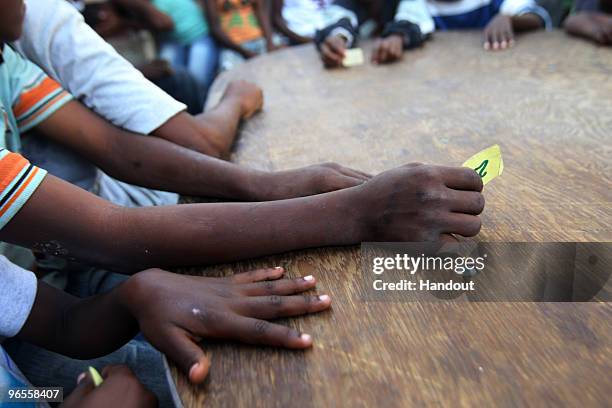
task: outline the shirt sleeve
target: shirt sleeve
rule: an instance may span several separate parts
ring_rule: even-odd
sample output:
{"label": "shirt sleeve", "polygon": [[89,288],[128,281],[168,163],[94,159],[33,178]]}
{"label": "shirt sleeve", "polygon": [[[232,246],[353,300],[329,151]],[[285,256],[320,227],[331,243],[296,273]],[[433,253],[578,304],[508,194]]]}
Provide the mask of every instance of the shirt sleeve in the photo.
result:
{"label": "shirt sleeve", "polygon": [[418,25],[421,31],[422,35],[425,35],[433,33],[435,29],[434,21],[429,12],[427,7],[426,0],[401,0],[396,11],[395,21],[407,21],[412,23]]}
{"label": "shirt sleeve", "polygon": [[552,30],[553,26],[551,17],[547,11],[536,3],[535,0],[504,0],[500,8],[500,13],[505,15],[514,16],[518,16],[530,13],[538,15],[542,20],[547,31],[548,30]]}
{"label": "shirt sleeve", "polygon": [[[333,4],[326,9],[324,21],[326,28],[332,27],[327,34],[327,36],[333,36],[340,35],[346,39],[348,48],[353,47],[356,43],[356,34],[359,24],[356,13],[345,5]],[[343,20],[349,21],[350,29],[339,23]]]}
{"label": "shirt sleeve", "polygon": [[24,205],[42,182],[48,172],[29,163],[29,161],[19,154],[13,153],[5,149],[0,149],[0,230],[4,227]]}
{"label": "shirt sleeve", "polygon": [[10,65],[10,69],[15,74],[11,76],[11,87],[12,109],[20,133],[26,132],[43,121],[73,98],[70,94],[65,91],[58,83],[47,76],[41,69],[12,50],[7,48],[5,55],[7,59],[5,63]]}
{"label": "shirt sleeve", "polygon": [[36,297],[37,289],[37,281],[36,277],[32,272],[25,270],[9,261],[6,257],[0,255],[0,311],[0,337],[13,337],[21,330],[27,319],[30,313]]}
{"label": "shirt sleeve", "polygon": [[99,114],[116,125],[136,133],[149,134],[178,113],[186,109],[185,105],[175,100],[148,80],[86,24],[81,14],[65,0],[26,0],[27,9],[25,18],[23,35],[14,45],[25,56],[43,69],[49,76],[57,81],[73,95]]}

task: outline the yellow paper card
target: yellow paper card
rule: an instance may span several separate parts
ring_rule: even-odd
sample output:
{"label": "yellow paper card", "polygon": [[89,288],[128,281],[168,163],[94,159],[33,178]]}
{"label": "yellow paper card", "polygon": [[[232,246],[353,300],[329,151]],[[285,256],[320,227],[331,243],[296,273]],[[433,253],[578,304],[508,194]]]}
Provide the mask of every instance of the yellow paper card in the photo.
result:
{"label": "yellow paper card", "polygon": [[361,48],[354,48],[345,50],[345,56],[342,63],[343,67],[351,67],[360,65],[364,64],[364,54]]}
{"label": "yellow paper card", "polygon": [[100,386],[103,382],[103,378],[95,368],[90,366],[88,369],[94,383],[95,387],[96,387]]}
{"label": "yellow paper card", "polygon": [[504,167],[500,146],[496,144],[476,154],[463,163],[462,167],[468,167],[473,169],[481,176],[484,186],[493,179],[502,174]]}

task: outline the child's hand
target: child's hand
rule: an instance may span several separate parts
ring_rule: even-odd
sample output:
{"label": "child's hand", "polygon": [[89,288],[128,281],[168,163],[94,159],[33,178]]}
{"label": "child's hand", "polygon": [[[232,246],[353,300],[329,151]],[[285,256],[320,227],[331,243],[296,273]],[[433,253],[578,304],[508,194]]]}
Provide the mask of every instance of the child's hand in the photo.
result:
{"label": "child's hand", "polygon": [[566,30],[571,34],[587,38],[603,45],[612,45],[612,16],[601,13],[591,12],[581,12],[571,16],[566,20],[565,25]]}
{"label": "child's hand", "polygon": [[372,62],[376,64],[390,63],[401,59],[403,52],[403,38],[399,35],[392,35],[386,38],[377,40],[373,49],[372,56]]}
{"label": "child's hand", "polygon": [[338,35],[328,36],[325,40],[321,45],[320,50],[322,60],[326,68],[332,68],[341,66],[345,55],[346,45],[346,41],[343,37]]}
{"label": "child's hand", "polygon": [[484,43],[483,45],[485,50],[496,50],[505,49],[514,46],[514,30],[513,30],[511,17],[503,14],[497,14],[487,25],[484,30]]}
{"label": "child's hand", "polygon": [[158,405],[155,395],[145,388],[134,374],[127,366],[119,365],[115,366],[108,366],[100,373],[105,380],[99,387],[95,387],[92,379],[89,373],[84,373],[79,377],[77,386],[73,392],[66,398],[61,406],[63,408],[96,408],[117,407],[136,408],[157,407]]}
{"label": "child's hand", "polygon": [[140,329],[149,342],[181,367],[193,383],[200,383],[205,379],[210,364],[197,342],[204,338],[240,341],[240,342],[298,349],[312,346],[312,336],[284,326],[271,323],[266,320],[318,312],[329,308],[331,301],[329,296],[303,295],[299,294],[315,287],[316,283],[312,276],[293,279],[281,279],[284,273],[282,268],[256,270],[224,278],[184,276],[154,269],[138,273],[120,287],[120,299],[139,323]]}
{"label": "child's hand", "polygon": [[258,183],[259,187],[255,189],[254,201],[268,201],[295,198],[318,194],[353,187],[361,184],[370,179],[371,175],[333,163],[324,163],[296,169],[269,173],[264,173]]}
{"label": "child's hand", "polygon": [[224,97],[235,97],[240,101],[241,111],[241,115],[243,119],[247,119],[263,108],[263,93],[261,88],[255,84],[242,80],[234,80],[229,83],[224,93]]}
{"label": "child's hand", "polygon": [[360,241],[438,241],[449,237],[449,233],[468,237],[476,235],[482,226],[478,215],[484,210],[484,198],[482,194],[482,180],[474,170],[463,167],[448,167],[417,164],[409,164],[380,174],[358,187],[347,190],[347,206],[354,209],[361,229],[359,233]]}

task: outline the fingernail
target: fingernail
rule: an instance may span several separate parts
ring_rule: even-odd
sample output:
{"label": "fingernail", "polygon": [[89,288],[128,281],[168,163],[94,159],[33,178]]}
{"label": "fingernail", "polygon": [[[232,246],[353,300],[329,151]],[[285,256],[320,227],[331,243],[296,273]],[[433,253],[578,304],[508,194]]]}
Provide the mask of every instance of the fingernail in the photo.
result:
{"label": "fingernail", "polygon": [[320,301],[325,302],[329,300],[330,300],[330,299],[329,295],[319,295],[318,298]]}
{"label": "fingernail", "polygon": [[194,374],[195,370],[197,370],[199,366],[199,363],[196,363],[190,368],[189,373],[189,377],[191,378]]}
{"label": "fingernail", "polygon": [[306,342],[308,342],[312,341],[312,336],[308,334],[302,333],[299,338]]}
{"label": "fingernail", "polygon": [[303,280],[306,281],[313,281],[314,279],[315,278],[311,275],[310,275],[303,277]]}
{"label": "fingernail", "polygon": [[85,378],[86,377],[86,373],[82,372],[84,373],[79,374],[77,378],[77,385],[81,383]]}

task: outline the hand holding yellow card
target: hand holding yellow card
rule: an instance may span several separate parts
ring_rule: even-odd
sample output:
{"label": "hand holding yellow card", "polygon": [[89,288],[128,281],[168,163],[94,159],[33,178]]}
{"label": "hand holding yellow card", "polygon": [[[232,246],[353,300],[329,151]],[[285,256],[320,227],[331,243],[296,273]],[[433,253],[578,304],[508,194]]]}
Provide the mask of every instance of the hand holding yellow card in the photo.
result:
{"label": "hand holding yellow card", "polygon": [[364,64],[364,54],[361,48],[354,48],[345,50],[345,55],[342,64],[345,67],[349,67],[356,66]]}
{"label": "hand holding yellow card", "polygon": [[493,179],[502,174],[504,167],[500,146],[496,144],[476,154],[463,163],[462,166],[474,169],[481,177],[484,185],[485,185]]}

